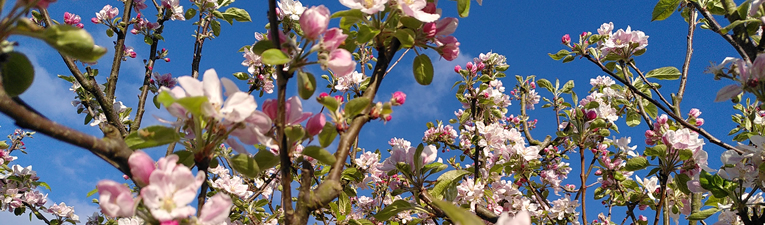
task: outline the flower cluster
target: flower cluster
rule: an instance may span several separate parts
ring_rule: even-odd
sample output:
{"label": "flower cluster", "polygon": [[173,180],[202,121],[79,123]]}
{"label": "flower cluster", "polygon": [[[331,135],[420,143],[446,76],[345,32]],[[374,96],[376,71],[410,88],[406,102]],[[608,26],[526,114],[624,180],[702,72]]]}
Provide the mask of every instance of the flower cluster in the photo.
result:
{"label": "flower cluster", "polygon": [[602,24],[600,28],[597,31],[599,35],[608,37],[603,41],[598,43],[599,47],[605,56],[606,55],[612,54],[624,59],[629,59],[632,55],[639,54],[640,51],[643,51],[648,44],[647,40],[649,36],[646,36],[644,32],[636,30],[634,31],[628,26],[626,30],[620,29],[613,33],[614,26],[612,22]]}
{"label": "flower cluster", "polygon": [[132,192],[127,186],[111,180],[102,180],[97,185],[99,196],[99,202],[102,211],[106,216],[129,218],[136,215],[136,207],[140,204],[149,211],[151,218],[141,218],[145,220],[157,221],[164,223],[175,221],[177,223],[183,220],[190,220],[200,224],[217,224],[227,221],[232,203],[231,199],[227,194],[219,193],[209,199],[202,209],[199,217],[195,217],[196,209],[188,204],[196,199],[196,194],[206,177],[202,172],[194,176],[188,167],[178,164],[178,155],[172,155],[162,158],[155,163],[144,151],[136,151],[130,156],[128,163],[137,185],[143,186],[138,198],[134,198]]}

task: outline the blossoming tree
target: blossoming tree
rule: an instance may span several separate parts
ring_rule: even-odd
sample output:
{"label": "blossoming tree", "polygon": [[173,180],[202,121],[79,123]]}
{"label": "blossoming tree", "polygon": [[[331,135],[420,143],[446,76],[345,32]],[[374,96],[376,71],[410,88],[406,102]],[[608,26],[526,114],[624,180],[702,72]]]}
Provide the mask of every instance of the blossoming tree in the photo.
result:
{"label": "blossoming tree", "polygon": [[[81,16],[65,12],[63,25],[51,18],[50,0],[18,0],[2,21],[0,110],[19,126],[88,150],[125,174],[130,183],[102,179],[95,188],[101,213],[87,219],[87,224],[305,224],[311,222],[330,224],[607,224],[624,223],[641,224],[678,221],[682,214],[692,225],[718,213],[718,224],[762,224],[765,220],[762,205],[765,112],[759,107],[765,96],[760,78],[765,75],[765,57],[758,57],[765,45],[762,37],[765,9],[760,0],[737,4],[731,0],[660,0],[653,10],[653,20],[664,20],[677,11],[688,23],[687,54],[682,68],[664,67],[643,72],[634,60],[647,51],[648,34],[606,22],[593,32],[583,32],[575,42],[568,33],[561,38],[563,49],[549,56],[565,63],[586,59],[607,75],[590,79],[591,90],[581,100],[573,90],[574,82],[518,76],[506,80],[507,58],[491,51],[453,69],[460,79],[453,84],[461,106],[450,119],[428,123],[420,143],[392,136],[388,152],[364,150],[360,130],[367,124],[391,121],[394,108],[406,103],[406,93],[378,93],[387,74],[409,53],[413,51],[412,73],[417,83],[428,86],[434,79],[434,65],[426,51],[436,51],[445,61],[458,58],[460,43],[453,35],[460,21],[437,7],[444,2],[420,0],[339,0],[345,8],[332,11],[324,5],[304,6],[299,0],[268,1],[268,30],[255,34],[254,44],[242,46],[244,72],[233,73],[234,79],[219,76],[214,68],[199,72],[204,43],[221,34],[221,23],[250,22],[250,14],[230,0],[193,0],[186,11],[178,0],[123,0],[123,7],[105,6],[90,21],[107,27],[106,34],[114,39],[114,58],[105,85],[98,84],[93,64],[106,53],[83,28]],[[740,144],[733,147],[701,127],[704,123],[699,109],[682,110],[693,47],[693,34],[698,27],[716,32],[739,53],[740,58],[727,58],[707,70],[717,78],[735,81],[718,92],[716,101],[733,100],[741,114],[732,116],[738,125],[730,133]],[[98,138],[51,121],[18,98],[31,84],[34,72],[31,62],[6,39],[14,34],[39,39],[59,51],[72,76],[59,76],[70,83],[77,99],[72,103],[91,126],[98,126],[105,136]],[[0,142],[0,187],[3,197],[0,208],[20,215],[28,213],[48,224],[80,223],[72,208],[64,203],[46,206],[48,196],[36,188],[49,188],[29,166],[11,165],[14,151],[24,151],[22,139],[35,133],[18,130],[9,136],[11,144]],[[197,19],[190,76],[175,77],[153,71],[157,60],[169,62],[169,50],[160,47],[167,22]],[[122,61],[138,55],[125,41],[140,36],[150,48],[135,111],[114,97]],[[537,122],[528,112],[538,107],[555,111],[556,133],[538,139],[531,136]],[[176,118],[159,118],[165,125],[141,127],[147,101]],[[645,130],[645,150],[631,145],[631,137],[613,137],[623,126]],[[711,169],[706,145],[723,147],[722,167]],[[457,15],[467,18],[471,5],[482,1],[457,0]],[[607,210],[597,210],[597,220],[587,219],[590,200],[600,200]],[[166,156],[155,161],[143,149],[167,145]],[[659,82],[679,80],[678,91],[667,95]],[[303,101],[315,101],[323,106],[320,112],[304,112]],[[256,103],[255,92],[260,95],[276,93],[276,98]],[[298,96],[286,96],[290,79],[296,84]],[[309,68],[317,68],[328,72],[318,80]],[[652,219],[634,211],[649,209],[656,211]],[[721,26],[714,15],[724,15],[730,25]],[[509,112],[512,103],[520,105],[518,113]],[[332,19],[339,20],[339,27],[329,27]],[[579,173],[579,180],[568,178],[571,172]],[[239,90],[239,84],[247,82],[248,90]],[[377,94],[393,97],[380,102]],[[624,212],[620,219],[611,210]]]}

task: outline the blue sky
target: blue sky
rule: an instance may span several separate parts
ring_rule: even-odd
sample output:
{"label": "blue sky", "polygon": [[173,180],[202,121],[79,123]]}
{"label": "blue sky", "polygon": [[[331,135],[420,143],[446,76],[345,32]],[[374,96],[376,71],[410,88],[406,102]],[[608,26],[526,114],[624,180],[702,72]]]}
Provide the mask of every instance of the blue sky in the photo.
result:
{"label": "blue sky", "polygon": [[[455,35],[460,40],[461,54],[455,61],[439,60],[434,51],[428,50],[434,61],[436,74],[431,86],[422,86],[414,82],[411,71],[411,52],[384,81],[377,100],[387,100],[394,91],[404,91],[408,97],[405,105],[394,108],[393,120],[385,124],[378,122],[369,123],[362,131],[360,147],[370,150],[388,148],[387,141],[393,137],[405,138],[417,144],[422,137],[426,122],[454,118],[453,112],[461,107],[450,88],[458,76],[452,71],[455,65],[463,65],[481,53],[492,51],[506,56],[509,66],[508,75],[533,75],[550,80],[575,80],[577,93],[582,98],[590,88],[589,79],[604,74],[593,64],[583,59],[566,64],[550,59],[547,54],[561,50],[560,37],[568,32],[576,42],[578,34],[584,31],[595,32],[602,23],[613,22],[616,28],[642,30],[649,36],[647,52],[636,59],[638,67],[645,71],[666,66],[681,67],[684,58],[687,25],[677,13],[664,21],[650,22],[654,1],[520,1],[486,0],[481,7],[474,3],[469,17],[461,20]],[[85,150],[37,134],[34,139],[26,141],[29,155],[19,155],[18,164],[25,166],[31,164],[41,178],[53,188],[49,195],[51,203],[63,201],[74,206],[77,213],[83,221],[98,208],[85,196],[101,178],[122,181],[121,173]],[[737,56],[736,52],[718,35],[708,30],[697,29],[686,97],[681,112],[686,113],[692,108],[700,108],[706,123],[703,127],[722,140],[735,145],[726,134],[735,126],[728,118],[734,111],[729,102],[713,103],[715,93],[730,81],[712,81],[712,75],[702,73],[711,60],[717,62],[728,56]],[[69,102],[75,98],[66,81],[56,78],[57,73],[67,75],[68,71],[57,53],[42,42],[28,39],[12,38],[20,43],[18,50],[28,55],[35,66],[36,76],[33,86],[21,97],[44,115],[58,122],[101,137],[98,128],[83,125],[84,115],[78,115]],[[254,21],[250,23],[235,23],[233,27],[223,22],[221,37],[205,42],[200,72],[213,67],[220,76],[234,79],[231,73],[246,71],[246,67],[239,65],[243,59],[238,49],[255,41],[253,32],[265,32],[267,1],[249,1],[239,0],[231,6],[247,9]],[[164,35],[167,41],[160,43],[159,47],[168,49],[171,62],[157,61],[155,71],[180,76],[190,74],[194,27],[191,21],[167,21]],[[103,72],[96,78],[103,82],[113,56],[112,39],[105,35],[105,26],[89,23],[90,18],[106,4],[119,5],[120,1],[60,0],[49,7],[53,18],[62,21],[65,10],[82,16],[83,23],[99,45],[108,47],[111,51],[95,65]],[[125,45],[135,47],[138,57],[123,62],[116,97],[130,107],[136,107],[138,91],[144,73],[142,59],[148,57],[148,45],[144,44],[142,36],[129,35]],[[529,114],[540,121],[533,133],[537,137],[554,133],[555,123],[552,110],[538,108]],[[628,130],[621,118],[618,123],[622,132],[619,137],[629,134],[641,152],[644,147],[642,135],[646,128],[645,124]],[[154,116],[171,118],[164,110],[158,110],[149,104],[142,126],[158,124]],[[304,0],[304,6],[324,4],[333,12],[347,9],[335,1]],[[456,17],[455,2],[442,0],[440,4],[445,16]],[[717,157],[724,149],[708,143],[705,148],[710,154],[710,163],[717,166]],[[9,118],[0,115],[0,133],[11,133],[15,127]],[[6,212],[0,214],[1,221],[28,221],[26,216],[16,217]],[[677,81],[662,82],[665,95],[676,91]],[[304,101],[305,111],[319,112],[320,106],[312,101]],[[156,159],[164,154],[164,147],[147,151]],[[510,114],[519,114],[518,105],[516,101],[510,108]],[[295,84],[288,85],[288,95],[295,95]],[[515,84],[511,77],[503,81],[508,88]],[[276,98],[275,94],[256,100],[260,104],[266,98]],[[180,1],[184,8],[190,7],[189,1]],[[318,77],[322,73],[318,67],[313,69]],[[590,221],[598,213],[589,212]],[[550,96],[543,91],[542,96]]]}

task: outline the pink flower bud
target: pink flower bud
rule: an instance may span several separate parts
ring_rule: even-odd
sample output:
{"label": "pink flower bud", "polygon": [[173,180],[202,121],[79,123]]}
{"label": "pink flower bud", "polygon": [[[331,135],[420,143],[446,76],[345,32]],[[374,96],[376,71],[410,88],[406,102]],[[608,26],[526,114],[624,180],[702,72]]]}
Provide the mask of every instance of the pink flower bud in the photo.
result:
{"label": "pink flower bud", "polygon": [[91,22],[95,24],[99,24],[100,22],[98,18],[94,17],[92,19],[91,17]]}
{"label": "pink flower bud", "polygon": [[657,123],[660,124],[666,124],[668,120],[668,116],[666,114],[662,114],[658,119],[657,117]]}
{"label": "pink flower bud", "polygon": [[145,186],[149,184],[149,178],[151,174],[155,169],[155,163],[144,151],[138,150],[131,154],[128,160],[128,163],[134,180],[138,186]]}
{"label": "pink flower bud", "polygon": [[84,28],[84,24],[83,23],[79,23],[75,26],[81,29]]}
{"label": "pink flower bud", "polygon": [[310,119],[309,119],[306,125],[306,130],[310,136],[314,136],[319,134],[322,130],[326,122],[326,119],[323,113],[319,113],[315,115]]}
{"label": "pink flower bud", "polygon": [[329,94],[325,92],[321,92],[323,93],[320,93],[319,98],[322,98],[330,96],[329,95]]}
{"label": "pink flower bud", "polygon": [[393,93],[393,97],[391,99],[391,104],[395,106],[403,105],[405,102],[406,98],[406,94],[400,91],[398,91]]}
{"label": "pink flower bud", "polygon": [[597,114],[594,110],[591,110],[586,113],[587,120],[592,120],[596,118],[597,118],[598,115]]}
{"label": "pink flower bud", "polygon": [[476,65],[477,70],[480,71],[484,70],[485,68],[485,64],[482,62],[478,62]]}
{"label": "pink flower bud", "polygon": [[564,45],[568,45],[571,41],[570,35],[569,34],[565,34],[562,38],[561,40]]}
{"label": "pink flower bud", "polygon": [[584,37],[588,35],[588,32],[584,31],[586,32],[582,32],[582,35],[581,33],[580,37]]}
{"label": "pink flower bud", "polygon": [[426,38],[430,39],[435,37],[437,32],[437,30],[436,23],[432,22],[428,23],[425,23],[423,26],[422,30],[425,35]]}
{"label": "pink flower bud", "polygon": [[388,114],[382,117],[385,122],[387,122],[391,120],[392,118],[391,114]]}
{"label": "pink flower bud", "polygon": [[530,82],[530,86],[533,90],[534,88],[535,90],[536,86],[535,82]]}
{"label": "pink flower bud", "polygon": [[460,73],[460,72],[462,69],[460,65],[456,65],[454,68],[454,70],[456,73]]}
{"label": "pink flower bud", "polygon": [[134,52],[130,52],[130,55],[128,55],[132,58],[136,58],[137,54]]}
{"label": "pink flower bud", "polygon": [[306,38],[310,40],[317,40],[321,34],[323,34],[327,29],[329,23],[330,15],[330,11],[323,5],[312,7],[304,11],[299,20],[301,27]]}
{"label": "pink flower bud", "polygon": [[696,108],[692,108],[689,113],[689,115],[693,117],[698,118],[701,114],[700,110]]}
{"label": "pink flower bud", "polygon": [[429,14],[436,14],[437,10],[436,4],[432,2],[428,2],[424,8],[423,7],[422,11]]}
{"label": "pink flower bud", "polygon": [[166,62],[170,62],[170,58],[164,58],[165,63]]}
{"label": "pink flower bud", "polygon": [[448,61],[452,61],[458,57],[460,52],[459,48],[460,44],[456,38],[452,36],[447,36],[445,37],[438,37],[437,39],[437,43],[439,47],[438,50],[442,57]]}
{"label": "pink flower bud", "polygon": [[702,126],[704,123],[704,119],[701,118],[697,118],[696,121],[696,126]]}
{"label": "pink flower bud", "polygon": [[341,103],[344,102],[344,97],[341,95],[336,95],[338,96],[334,96],[334,97],[337,101]]}
{"label": "pink flower bud", "polygon": [[127,180],[131,178],[130,177],[126,175],[123,175],[123,179]]}
{"label": "pink flower bud", "polygon": [[642,215],[641,215],[637,218],[641,221],[645,222],[649,219],[648,218]]}
{"label": "pink flower bud", "polygon": [[135,34],[134,35],[139,33],[139,30],[135,29],[131,29],[130,32],[131,34]]}
{"label": "pink flower bud", "polygon": [[466,69],[472,73],[476,73],[477,69],[472,62],[468,62],[466,65]]}

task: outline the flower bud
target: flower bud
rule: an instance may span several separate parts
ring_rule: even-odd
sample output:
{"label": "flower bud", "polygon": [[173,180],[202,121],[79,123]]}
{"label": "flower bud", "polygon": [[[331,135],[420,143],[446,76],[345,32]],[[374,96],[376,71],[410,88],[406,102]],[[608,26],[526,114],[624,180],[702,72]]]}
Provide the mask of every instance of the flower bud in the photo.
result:
{"label": "flower bud", "polygon": [[304,11],[299,20],[300,25],[306,38],[310,40],[317,40],[321,34],[323,34],[327,29],[329,23],[330,17],[330,11],[323,5],[312,7]]}
{"label": "flower bud", "polygon": [[318,135],[322,130],[326,122],[326,119],[323,113],[319,113],[315,115],[310,119],[309,119],[306,125],[306,130],[309,135],[312,136]]}
{"label": "flower bud", "polygon": [[571,41],[570,35],[569,34],[565,34],[562,38],[561,40],[564,45],[569,45],[569,44]]}
{"label": "flower bud", "polygon": [[341,95],[336,95],[338,96],[334,96],[334,97],[337,101],[341,103],[344,102],[344,97]]}
{"label": "flower bud", "polygon": [[136,29],[131,29],[130,33],[135,35],[139,33],[140,32]]}
{"label": "flower bud", "polygon": [[396,91],[398,92],[393,93],[393,96],[390,101],[392,105],[396,106],[403,105],[405,102],[406,98],[406,94],[400,91]]}
{"label": "flower bud", "polygon": [[481,71],[485,69],[485,64],[482,62],[478,62],[476,65],[478,71]]}
{"label": "flower bud", "polygon": [[690,116],[697,118],[699,117],[701,113],[699,109],[695,108],[692,108],[689,113]]}
{"label": "flower bud", "polygon": [[704,119],[701,118],[697,118],[696,121],[696,126],[702,126],[704,123]]}
{"label": "flower bud", "polygon": [[165,63],[166,62],[170,62],[170,58],[164,58]]}
{"label": "flower bud", "polygon": [[588,120],[592,120],[598,117],[597,113],[593,110],[590,111],[586,112],[587,121]]}
{"label": "flower bud", "polygon": [[422,30],[425,35],[426,38],[430,39],[435,37],[437,32],[437,30],[436,23],[432,22],[428,23],[425,23],[423,26]]}
{"label": "flower bud", "polygon": [[320,93],[320,94],[318,98],[321,98],[319,99],[326,97],[330,96],[329,95],[328,93],[324,92]]}
{"label": "flower bud", "polygon": [[92,19],[91,17],[91,22],[95,24],[99,24],[101,22],[97,19],[99,18],[94,17]]}
{"label": "flower bud", "polygon": [[460,72],[462,69],[460,65],[456,65],[454,68],[454,70],[456,73],[460,73]]}
{"label": "flower bud", "polygon": [[138,186],[146,186],[149,182],[149,178],[151,174],[155,169],[154,161],[144,152],[139,150],[131,154],[128,160],[129,167],[134,180]]}

